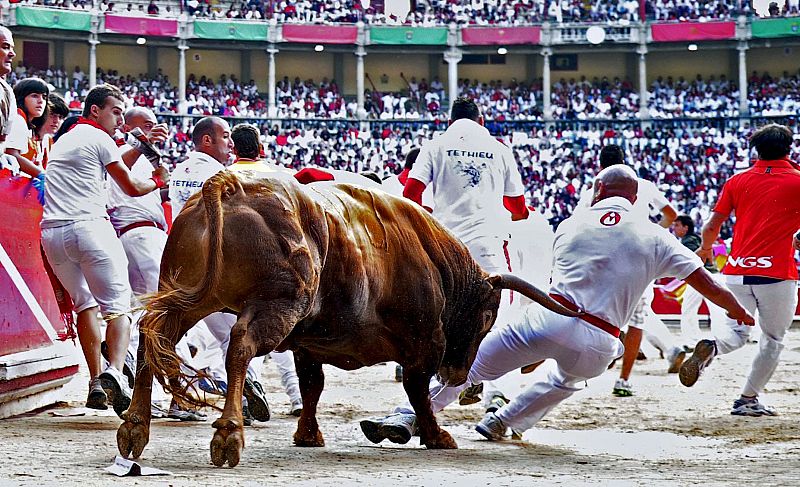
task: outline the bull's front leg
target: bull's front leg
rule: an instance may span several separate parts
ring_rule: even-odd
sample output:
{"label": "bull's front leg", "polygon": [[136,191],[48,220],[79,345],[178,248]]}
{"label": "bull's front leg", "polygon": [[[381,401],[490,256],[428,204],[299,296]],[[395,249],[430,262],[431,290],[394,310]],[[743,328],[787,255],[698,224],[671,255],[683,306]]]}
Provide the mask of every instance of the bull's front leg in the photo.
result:
{"label": "bull's front leg", "polygon": [[324,375],[321,363],[313,360],[304,351],[294,351],[296,369],[299,381],[300,390],[303,401],[303,407],[301,415],[298,421],[298,426],[293,438],[295,445],[303,447],[319,447],[324,446],[324,440],[316,418],[316,411],[320,396],[324,387]]}
{"label": "bull's front leg", "polygon": [[457,449],[457,444],[449,433],[439,427],[432,409],[429,394],[430,374],[404,368],[403,384],[411,404],[416,414],[416,424],[422,444],[431,449]]}

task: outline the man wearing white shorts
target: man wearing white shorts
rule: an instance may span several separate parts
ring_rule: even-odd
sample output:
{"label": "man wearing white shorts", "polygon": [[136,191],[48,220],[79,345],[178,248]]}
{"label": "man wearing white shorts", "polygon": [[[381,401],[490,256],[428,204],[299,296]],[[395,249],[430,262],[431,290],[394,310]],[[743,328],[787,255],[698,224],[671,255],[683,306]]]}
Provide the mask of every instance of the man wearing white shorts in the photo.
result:
{"label": "man wearing white shorts", "polygon": [[[42,245],[56,275],[72,297],[78,314],[77,330],[90,375],[90,383],[87,407],[106,410],[109,395],[115,411],[119,415],[127,409],[131,395],[126,379],[121,375],[130,336],[130,309],[131,291],[127,276],[127,258],[105,211],[108,198],[103,176],[107,172],[127,195],[136,196],[147,194],[165,186],[170,174],[162,167],[152,172],[150,178],[143,181],[132,177],[112,136],[123,123],[124,97],[117,87],[109,85],[99,85],[91,89],[86,98],[82,116],[78,123],[53,146],[48,166],[42,227]],[[110,365],[101,375],[100,370],[100,324],[97,318],[98,307],[107,321],[106,339]]]}
{"label": "man wearing white shorts", "polygon": [[[746,416],[776,416],[775,410],[760,403],[759,397],[778,365],[785,335],[792,322],[797,302],[797,269],[794,258],[798,243],[794,237],[800,228],[800,168],[789,159],[794,134],[785,126],[770,124],[756,131],[750,138],[750,146],[755,148],[759,157],[751,168],[733,176],[725,184],[710,218],[702,229],[702,244],[697,253],[705,262],[713,258],[712,247],[724,222],[734,213],[736,217],[731,252],[723,272],[726,284],[751,313],[758,312],[762,334],[758,344],[759,348],[740,396],[733,404],[730,414]],[[715,331],[715,339],[698,341],[692,356],[680,369],[680,380],[686,386],[692,386],[698,379],[701,372],[716,355],[729,353],[744,346],[751,329],[729,318],[726,327]]]}
{"label": "man wearing white shorts", "polygon": [[[443,386],[432,380],[430,393],[433,410],[437,412],[453,401],[468,384],[496,378],[520,366],[553,358],[557,365],[543,382],[535,383],[495,413],[487,413],[475,429],[491,441],[505,438],[508,427],[519,434],[530,428],[554,407],[580,389],[586,380],[599,376],[622,352],[618,324],[627,322],[646,287],[659,276],[679,276],[730,312],[735,318],[752,323],[753,319],[728,290],[718,285],[703,268],[700,260],[664,230],[654,225],[643,225],[642,219],[632,210],[637,188],[636,174],[629,167],[618,165],[602,171],[597,177],[592,207],[577,212],[559,226],[555,237],[552,297],[571,309],[585,311],[580,318],[562,316],[535,305],[528,306],[523,317],[505,326],[495,328],[482,342],[465,384],[458,386]],[[362,421],[362,429],[372,442],[409,438],[414,428],[415,416],[409,404],[395,408],[395,414],[383,419]]]}

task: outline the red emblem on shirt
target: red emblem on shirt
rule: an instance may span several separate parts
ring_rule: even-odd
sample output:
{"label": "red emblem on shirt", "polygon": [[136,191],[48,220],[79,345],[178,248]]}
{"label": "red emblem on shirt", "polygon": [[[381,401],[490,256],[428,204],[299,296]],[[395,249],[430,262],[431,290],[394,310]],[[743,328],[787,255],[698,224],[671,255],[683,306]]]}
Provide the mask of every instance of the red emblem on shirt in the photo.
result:
{"label": "red emblem on shirt", "polygon": [[600,223],[605,226],[613,226],[619,223],[621,219],[621,215],[617,212],[611,211],[604,214],[600,219]]}

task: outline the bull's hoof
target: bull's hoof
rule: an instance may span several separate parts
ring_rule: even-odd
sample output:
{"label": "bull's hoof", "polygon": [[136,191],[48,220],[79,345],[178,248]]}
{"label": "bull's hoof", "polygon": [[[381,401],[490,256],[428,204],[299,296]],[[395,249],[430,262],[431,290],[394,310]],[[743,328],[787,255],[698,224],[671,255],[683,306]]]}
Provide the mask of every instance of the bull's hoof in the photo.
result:
{"label": "bull's hoof", "polygon": [[149,423],[133,420],[127,420],[118,428],[117,435],[117,443],[119,452],[123,457],[130,458],[139,458],[149,440]]}
{"label": "bull's hoof", "polygon": [[235,467],[239,463],[244,445],[244,432],[241,422],[231,419],[219,418],[214,422],[212,426],[217,429],[211,441],[211,460],[214,465],[221,468],[226,463],[231,467]]}
{"label": "bull's hoof", "polygon": [[456,449],[458,448],[457,444],[450,434],[444,430],[440,430],[437,436],[433,438],[429,438],[422,441],[423,444],[429,449]]}
{"label": "bull's hoof", "polygon": [[323,435],[318,429],[315,433],[307,432],[304,434],[298,429],[295,433],[293,437],[293,441],[295,446],[302,447],[322,447],[325,445]]}

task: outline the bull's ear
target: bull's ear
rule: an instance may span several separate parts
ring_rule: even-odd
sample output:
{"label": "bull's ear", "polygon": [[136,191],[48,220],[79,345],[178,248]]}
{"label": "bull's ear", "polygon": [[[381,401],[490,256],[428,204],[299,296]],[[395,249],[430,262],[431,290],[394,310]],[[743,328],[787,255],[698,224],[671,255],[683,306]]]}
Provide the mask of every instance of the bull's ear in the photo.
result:
{"label": "bull's ear", "polygon": [[486,282],[491,285],[493,289],[502,288],[503,280],[503,276],[499,274],[493,273],[486,278]]}

